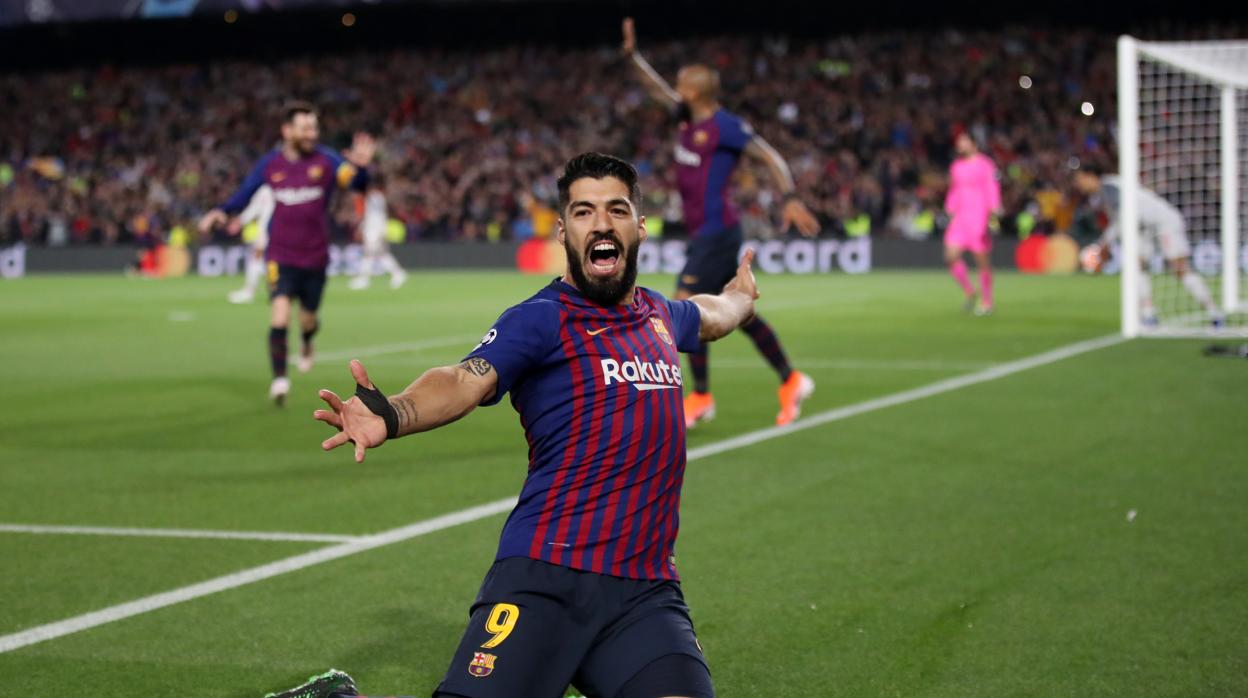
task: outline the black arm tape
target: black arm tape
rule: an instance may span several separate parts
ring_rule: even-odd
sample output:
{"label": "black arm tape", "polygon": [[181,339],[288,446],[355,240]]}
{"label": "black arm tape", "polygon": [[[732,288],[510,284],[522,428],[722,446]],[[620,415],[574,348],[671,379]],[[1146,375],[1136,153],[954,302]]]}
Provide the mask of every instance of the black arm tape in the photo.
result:
{"label": "black arm tape", "polygon": [[373,413],[383,418],[386,426],[387,439],[393,439],[398,437],[399,419],[396,411],[382,392],[375,388],[369,389],[357,383],[355,395]]}

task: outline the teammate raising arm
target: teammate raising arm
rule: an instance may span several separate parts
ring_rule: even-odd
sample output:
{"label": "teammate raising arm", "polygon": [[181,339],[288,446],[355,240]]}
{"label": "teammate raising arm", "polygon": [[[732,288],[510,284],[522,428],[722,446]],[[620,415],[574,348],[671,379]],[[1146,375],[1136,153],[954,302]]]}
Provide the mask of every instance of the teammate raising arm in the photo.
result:
{"label": "teammate raising arm", "polygon": [[[742,119],[722,108],[719,102],[719,73],[702,64],[686,65],[679,71],[675,88],[668,84],[638,52],[632,18],[623,21],[623,53],[646,90],[676,114],[681,124],[675,154],[679,188],[684,208],[684,222],[690,233],[686,264],[679,278],[675,298],[680,299],[699,293],[717,293],[734,276],[743,236],[738,218],[729,201],[728,188],[742,153],[765,164],[784,199],[781,214],[783,231],[795,226],[802,235],[813,236],[820,230],[816,219],[796,196],[793,177],[784,159]],[[788,424],[799,416],[801,403],[814,391],[815,383],[808,375],[792,369],[777,335],[764,319],[757,316],[742,327],[779,377],[777,426]],[[709,354],[705,346],[688,354],[694,379],[693,391],[686,397],[685,416],[688,426],[714,418],[715,404],[709,388]]]}
{"label": "teammate raising arm", "polygon": [[[634,20],[627,17],[623,22],[623,50],[646,90],[653,98],[665,105],[683,121],[702,121],[721,109],[718,101],[719,77],[715,70],[703,65],[691,65],[683,67],[677,77],[677,85],[675,89],[653,68],[637,49]],[[781,211],[781,232],[796,228],[802,235],[811,237],[819,232],[819,223],[796,194],[796,185],[786,161],[766,140],[751,131],[742,152],[765,165],[784,202]]]}

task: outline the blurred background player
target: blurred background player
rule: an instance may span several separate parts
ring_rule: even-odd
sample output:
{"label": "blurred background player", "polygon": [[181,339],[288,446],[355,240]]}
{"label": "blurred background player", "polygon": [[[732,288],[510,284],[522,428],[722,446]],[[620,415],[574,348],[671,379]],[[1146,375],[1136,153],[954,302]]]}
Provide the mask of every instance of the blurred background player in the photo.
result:
{"label": "blurred background player", "polygon": [[318,144],[319,127],[316,109],[310,104],[296,101],[285,108],[281,128],[282,144],[261,158],[232,197],[220,207],[207,212],[200,220],[201,233],[224,224],[230,215],[241,212],[259,188],[267,183],[272,188],[275,205],[270,221],[266,258],[271,300],[269,351],[273,377],[268,395],[281,407],[291,387],[287,372],[287,331],[290,320],[292,301],[298,301],[302,348],[299,363],[300,372],[308,372],[313,366],[313,338],[319,328],[317,313],[323,294],[329,257],[328,207],[334,190],[342,188],[364,191],[368,176],[367,168],[375,151],[375,143],[370,135],[357,132],[346,158]]}
{"label": "blurred background player", "polygon": [[[945,259],[951,274],[965,294],[965,310],[980,315],[989,315],[993,310],[993,280],[990,257],[991,247],[990,217],[1001,208],[1000,185],[997,178],[996,169],[991,160],[981,153],[973,138],[965,131],[955,137],[956,158],[950,169],[948,191],[944,208],[952,216],[944,235]],[[977,266],[980,284],[978,294],[971,282],[963,256],[964,252],[970,252]]]}
{"label": "blurred background player", "polygon": [[[1141,265],[1147,265],[1158,247],[1168,269],[1177,276],[1188,293],[1206,312],[1212,325],[1218,327],[1224,323],[1224,315],[1215,302],[1203,277],[1191,270],[1188,261],[1191,251],[1186,232],[1186,225],[1181,211],[1153,191],[1141,186],[1138,199],[1138,215],[1141,234],[1139,253]],[[1118,219],[1120,207],[1120,183],[1117,175],[1106,175],[1101,167],[1089,162],[1076,171],[1074,179],[1076,188],[1087,197],[1091,206],[1103,212],[1109,221],[1098,243],[1102,256],[1107,254],[1109,244],[1119,237]],[[1152,295],[1152,284],[1148,273],[1139,274],[1138,288],[1142,322],[1147,325],[1156,325],[1158,320]]]}
{"label": "blurred background player", "polygon": [[[814,236],[819,230],[818,222],[796,196],[794,181],[785,160],[742,119],[722,108],[719,102],[719,75],[714,69],[698,64],[683,66],[673,89],[637,51],[633,19],[623,21],[623,51],[647,91],[671,110],[680,122],[679,140],[675,152],[679,189],[684,209],[684,221],[690,233],[686,264],[679,278],[675,298],[679,301],[699,293],[718,293],[735,276],[743,233],[736,213],[728,202],[728,186],[742,154],[758,159],[766,166],[783,196],[782,232],[794,225],[803,235]],[[780,410],[776,418],[777,425],[787,425],[799,416],[801,402],[814,392],[815,383],[809,376],[791,368],[778,338],[769,324],[757,315],[742,327],[782,381],[778,391]],[[685,398],[685,418],[688,427],[715,417],[715,404],[709,388],[709,353],[705,345],[689,354],[695,389]]]}
{"label": "blurred background player", "polygon": [[399,289],[406,281],[406,274],[390,251],[386,236],[388,224],[388,207],[383,176],[373,172],[363,202],[363,212],[360,228],[363,253],[357,273],[348,286],[354,290],[368,289],[374,268],[379,264],[384,272],[390,275],[390,288]]}
{"label": "blurred background player", "polygon": [[228,225],[228,232],[232,235],[242,234],[243,240],[251,246],[251,253],[246,261],[244,275],[244,287],[230,293],[228,297],[229,302],[237,304],[251,303],[254,299],[255,291],[265,271],[264,257],[268,239],[268,227],[275,204],[272,188],[266,183],[256,191],[246,209]]}

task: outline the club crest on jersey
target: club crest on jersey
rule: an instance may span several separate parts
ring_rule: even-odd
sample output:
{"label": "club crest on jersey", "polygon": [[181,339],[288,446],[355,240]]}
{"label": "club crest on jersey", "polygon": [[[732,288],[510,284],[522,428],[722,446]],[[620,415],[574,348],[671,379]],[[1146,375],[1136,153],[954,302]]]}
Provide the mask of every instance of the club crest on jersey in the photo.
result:
{"label": "club crest on jersey", "polygon": [[485,677],[491,674],[494,669],[494,664],[497,658],[494,654],[475,652],[468,668],[468,672],[475,677]]}
{"label": "club crest on jersey", "polygon": [[698,129],[694,131],[692,138],[694,145],[701,146],[706,144],[709,137],[706,131],[701,129]]}
{"label": "club crest on jersey", "polygon": [[662,341],[670,345],[674,344],[673,340],[666,326],[660,318],[656,317],[651,317],[650,321],[656,333]]}
{"label": "club crest on jersey", "polygon": [[309,179],[314,180],[320,179],[324,171],[322,166],[318,165],[314,165],[308,168],[308,175]]}

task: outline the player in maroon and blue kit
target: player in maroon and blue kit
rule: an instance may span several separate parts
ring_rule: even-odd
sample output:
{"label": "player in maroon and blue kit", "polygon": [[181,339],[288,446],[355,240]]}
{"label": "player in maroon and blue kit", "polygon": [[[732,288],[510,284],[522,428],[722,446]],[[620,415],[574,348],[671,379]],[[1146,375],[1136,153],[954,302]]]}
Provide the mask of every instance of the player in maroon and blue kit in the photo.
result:
{"label": "player in maroon and blue kit", "polygon": [[[756,291],[749,252],[721,293],[672,302],[653,290],[635,287],[638,249],[646,234],[636,170],[618,158],[587,152],[570,161],[558,182],[561,214],[556,237],[567,253],[568,271],[527,300],[506,310],[461,364],[429,370],[403,392],[388,398],[375,388],[358,360],[350,363],[357,393],[345,402],[327,389],[320,393],[330,408],[314,415],[341,431],[321,445],[328,450],[353,441],[357,461],[389,439],[439,427],[510,394],[529,443],[528,474],[517,504],[503,528],[496,558],[471,609],[471,621],[436,696],[478,698],[560,698],[570,683],[587,695],[620,698],[711,698],[715,692],[679,584],[674,553],[686,453],[679,353],[725,336],[752,316]],[[356,695],[347,675],[332,671],[282,696]]]}
{"label": "player in maroon and blue kit", "polygon": [[[743,238],[739,220],[728,198],[732,176],[743,154],[765,164],[783,197],[782,232],[794,226],[803,235],[814,236],[820,228],[815,218],[796,196],[794,180],[784,159],[742,119],[722,108],[718,101],[719,79],[717,72],[704,65],[687,65],[680,70],[674,90],[637,51],[632,18],[624,20],[622,49],[649,93],[672,111],[680,121],[680,139],[675,152],[679,188],[684,210],[684,222],[690,234],[686,264],[680,275],[675,299],[682,299],[698,293],[717,293],[734,275]],[[814,382],[808,375],[792,369],[776,335],[766,320],[756,316],[742,328],[779,376],[777,425],[786,425],[799,417],[801,404],[814,390]],[[714,417],[715,405],[709,386],[709,362],[706,347],[689,353],[694,386],[685,403],[686,422],[690,427]]]}
{"label": "player in maroon and blue kit", "polygon": [[328,208],[334,192],[343,187],[363,192],[368,182],[367,167],[376,151],[372,136],[358,132],[346,157],[318,144],[319,132],[317,113],[313,105],[297,102],[286,106],[281,127],[282,144],[264,156],[254,167],[235,194],[220,207],[207,212],[200,221],[200,231],[208,232],[244,210],[257,190],[267,184],[273,191],[275,205],[269,224],[269,240],[266,254],[271,300],[269,351],[273,375],[269,397],[282,406],[291,386],[287,373],[287,329],[290,321],[292,301],[298,300],[302,343],[299,370],[307,373],[313,366],[313,338],[319,328],[317,312],[322,298],[329,259]]}

